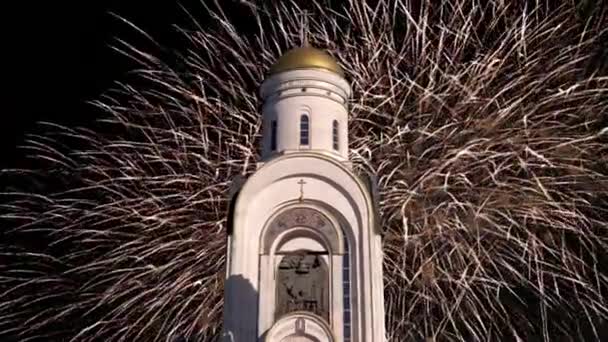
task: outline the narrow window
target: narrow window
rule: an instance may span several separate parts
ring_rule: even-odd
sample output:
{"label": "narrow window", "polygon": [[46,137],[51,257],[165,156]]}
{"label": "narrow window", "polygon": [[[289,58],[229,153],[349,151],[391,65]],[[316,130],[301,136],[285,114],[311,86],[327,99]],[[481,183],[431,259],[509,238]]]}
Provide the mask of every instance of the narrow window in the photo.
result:
{"label": "narrow window", "polygon": [[276,150],[277,146],[277,124],[276,120],[273,120],[271,123],[271,150],[274,151]]}
{"label": "narrow window", "polygon": [[300,120],[300,145],[308,145],[309,143],[309,120],[308,115],[304,114],[302,114]]}
{"label": "narrow window", "polygon": [[348,245],[348,241],[346,237],[344,237],[344,241],[345,253],[343,257],[343,290],[344,310],[343,316],[344,342],[351,342],[351,293],[350,268],[350,255]]}
{"label": "narrow window", "polygon": [[337,120],[334,120],[333,123],[333,149],[335,150],[339,150],[339,135],[338,124]]}

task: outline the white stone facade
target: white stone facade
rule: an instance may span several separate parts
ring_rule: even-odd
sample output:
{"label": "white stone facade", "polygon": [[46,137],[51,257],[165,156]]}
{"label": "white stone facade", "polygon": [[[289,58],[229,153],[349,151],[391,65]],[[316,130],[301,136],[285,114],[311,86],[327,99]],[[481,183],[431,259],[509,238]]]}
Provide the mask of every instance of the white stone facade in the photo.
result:
{"label": "white stone facade", "polygon": [[[332,154],[340,160],[348,160],[348,115],[346,103],[350,95],[350,87],[345,79],[336,74],[321,70],[294,70],[275,75],[264,81],[261,88],[260,95],[265,101],[262,109],[264,134],[263,133],[262,159],[266,160],[277,154],[298,151],[315,151]],[[301,115],[307,115],[309,119],[309,144],[301,144]],[[276,122],[276,148],[272,148],[272,122]],[[334,149],[334,120],[337,124],[337,134],[338,149]]]}
{"label": "white stone facade", "polygon": [[[275,75],[263,83],[261,94],[265,101],[263,109],[264,127],[263,161],[256,172],[237,190],[230,214],[231,225],[228,240],[227,275],[225,287],[224,326],[224,340],[239,342],[336,341],[385,342],[381,236],[377,228],[377,218],[373,198],[368,185],[351,170],[348,161],[347,118],[346,100],[351,95],[348,83],[337,74],[319,70],[294,70]],[[278,317],[278,269],[283,259],[291,253],[304,250],[317,256],[328,277],[323,282],[328,304],[327,317],[321,317],[305,310],[290,312]],[[302,146],[300,116],[303,111],[309,118],[307,145]],[[279,122],[273,138],[271,124],[274,119]],[[332,128],[335,120],[338,124],[338,131]],[[334,136],[337,132],[338,147]]]}

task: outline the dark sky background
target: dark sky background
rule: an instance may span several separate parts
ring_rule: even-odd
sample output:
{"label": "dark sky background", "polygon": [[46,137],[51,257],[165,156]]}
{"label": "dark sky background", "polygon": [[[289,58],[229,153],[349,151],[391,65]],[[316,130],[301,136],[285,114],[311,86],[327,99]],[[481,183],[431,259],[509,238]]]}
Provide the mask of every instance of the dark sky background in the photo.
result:
{"label": "dark sky background", "polygon": [[201,0],[105,0],[75,2],[73,6],[65,3],[58,5],[54,2],[41,2],[37,3],[21,2],[11,11],[5,11],[6,18],[2,50],[9,59],[5,62],[4,85],[7,89],[5,93],[4,121],[0,126],[0,143],[2,155],[0,168],[13,167],[22,157],[16,147],[24,141],[25,134],[33,132],[37,120],[58,122],[66,125],[89,124],[97,117],[87,101],[95,99],[115,81],[124,79],[128,71],[136,66],[110,47],[117,37],[136,44],[143,39],[132,29],[109,13],[115,13],[130,20],[163,43],[171,43],[172,25],[186,23],[188,19],[179,4],[202,14]]}

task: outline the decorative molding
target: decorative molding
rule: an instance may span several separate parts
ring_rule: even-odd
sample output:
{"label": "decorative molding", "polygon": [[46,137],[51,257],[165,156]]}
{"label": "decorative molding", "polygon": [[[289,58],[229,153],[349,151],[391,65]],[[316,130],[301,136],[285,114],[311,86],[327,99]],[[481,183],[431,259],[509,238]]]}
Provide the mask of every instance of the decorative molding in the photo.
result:
{"label": "decorative molding", "polygon": [[319,317],[313,314],[306,312],[295,312],[285,316],[276,322],[273,326],[267,333],[263,341],[268,342],[280,342],[285,341],[286,338],[298,336],[307,337],[312,341],[327,342],[337,342],[331,331],[331,328]]}
{"label": "decorative molding", "polygon": [[330,244],[326,247],[333,253],[339,253],[341,249],[340,246],[340,238],[335,226],[330,219],[321,212],[312,208],[306,207],[290,207],[280,213],[272,219],[263,233],[263,237],[261,249],[261,254],[270,254],[272,246],[277,244],[277,238],[288,231],[300,228],[307,228],[315,232],[324,238],[323,245]]}
{"label": "decorative molding", "polygon": [[[374,205],[374,201],[371,194],[362,178],[358,176],[355,172],[346,165],[326,153],[321,153],[313,151],[300,151],[302,150],[291,153],[283,153],[267,161],[250,177],[248,182],[243,186],[243,190],[250,186],[259,177],[263,177],[264,172],[262,170],[267,169],[284,160],[295,158],[314,158],[328,162],[340,169],[354,181],[365,199],[369,220],[370,227],[374,227],[374,231],[381,236],[382,232],[378,224],[376,224],[377,219],[374,216],[375,210]],[[237,207],[239,207],[243,204],[237,203]]]}

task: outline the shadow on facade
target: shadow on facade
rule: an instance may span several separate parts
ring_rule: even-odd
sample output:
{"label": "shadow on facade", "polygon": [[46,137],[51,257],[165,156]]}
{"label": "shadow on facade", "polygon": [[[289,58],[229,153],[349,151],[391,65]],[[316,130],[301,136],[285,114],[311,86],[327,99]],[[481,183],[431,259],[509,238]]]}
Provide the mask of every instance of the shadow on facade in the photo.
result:
{"label": "shadow on facade", "polygon": [[[258,297],[258,293],[254,288],[249,280],[240,275],[232,275],[226,280],[225,287],[225,293],[231,295],[225,296],[224,317],[225,330],[222,334],[221,342],[238,342],[253,341],[257,340],[257,318],[258,314],[257,309]],[[250,312],[250,310],[256,310],[256,312]]]}

